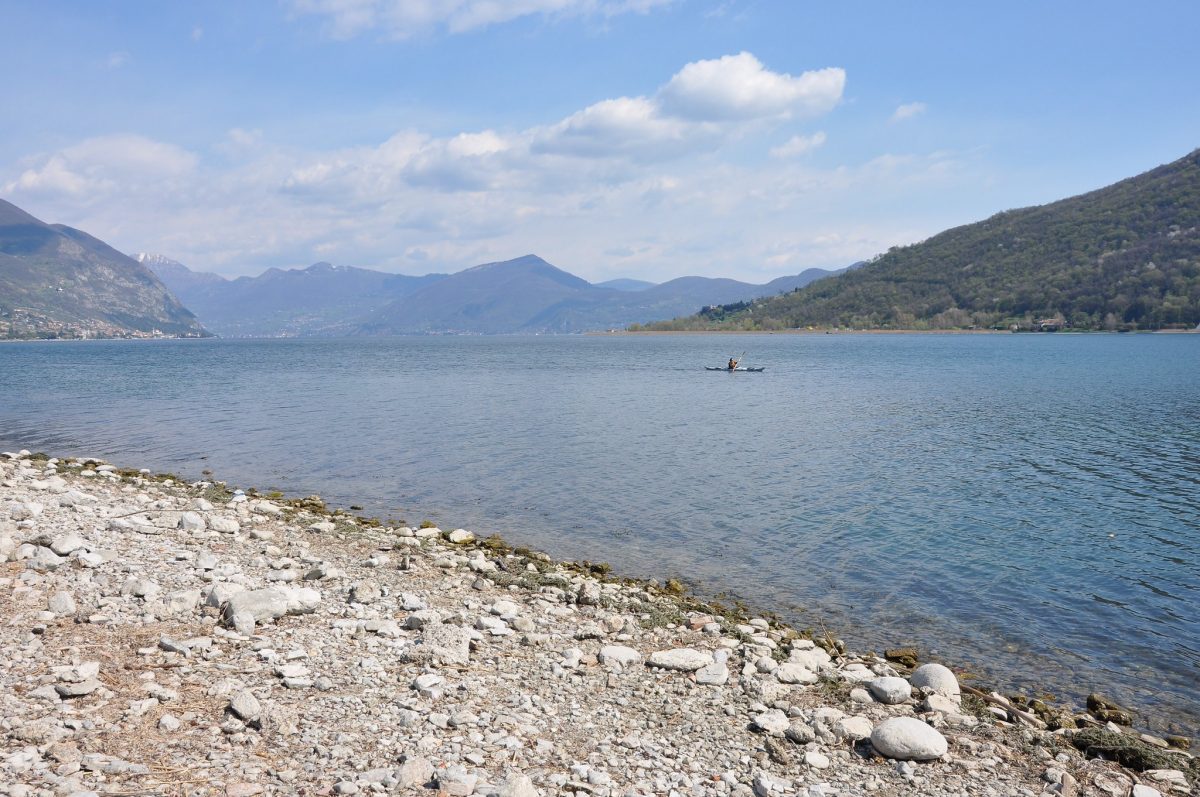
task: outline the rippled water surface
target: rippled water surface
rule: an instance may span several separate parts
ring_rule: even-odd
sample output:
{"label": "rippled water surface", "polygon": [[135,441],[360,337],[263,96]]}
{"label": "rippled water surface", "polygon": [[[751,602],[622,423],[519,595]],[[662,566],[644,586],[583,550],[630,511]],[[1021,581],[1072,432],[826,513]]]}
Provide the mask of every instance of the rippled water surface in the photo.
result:
{"label": "rippled water surface", "polygon": [[[610,561],[628,575],[681,576],[703,593],[731,592],[807,626],[826,626],[859,647],[913,644],[1010,688],[1040,688],[1076,698],[1097,687],[1151,712],[1159,729],[1200,733],[1200,335],[766,335],[748,336],[441,338],[335,341],[192,341],[43,343],[0,345],[0,445],[95,456],[195,477],[206,467],[232,483],[361,504],[372,514],[471,527],[567,557]],[[742,349],[761,375],[705,372]]]}

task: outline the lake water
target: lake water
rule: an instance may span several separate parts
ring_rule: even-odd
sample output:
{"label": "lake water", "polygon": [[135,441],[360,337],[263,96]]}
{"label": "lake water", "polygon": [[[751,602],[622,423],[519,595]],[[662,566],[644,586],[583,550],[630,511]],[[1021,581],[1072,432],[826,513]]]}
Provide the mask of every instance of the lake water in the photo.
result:
{"label": "lake water", "polygon": [[[41,343],[0,345],[0,446],[97,457],[198,478],[205,467],[233,484],[322,496],[338,505],[361,504],[369,514],[494,533],[564,558],[610,561],[624,575],[679,577],[703,594],[732,593],[806,627],[826,627],[859,648],[913,644],[1006,689],[1042,689],[1075,699],[1097,688],[1148,712],[1156,729],[1200,734],[1200,335],[847,335],[536,337],[435,337],[342,341],[312,340]],[[743,349],[762,374],[705,372]]]}

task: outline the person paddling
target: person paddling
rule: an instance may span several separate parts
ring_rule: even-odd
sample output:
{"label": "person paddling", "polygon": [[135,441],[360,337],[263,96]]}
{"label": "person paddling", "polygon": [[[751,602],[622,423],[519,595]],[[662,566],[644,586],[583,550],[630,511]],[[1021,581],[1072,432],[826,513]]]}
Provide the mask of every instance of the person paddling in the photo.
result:
{"label": "person paddling", "polygon": [[732,371],[735,370],[738,364],[738,360],[731,357],[728,362],[728,370]]}

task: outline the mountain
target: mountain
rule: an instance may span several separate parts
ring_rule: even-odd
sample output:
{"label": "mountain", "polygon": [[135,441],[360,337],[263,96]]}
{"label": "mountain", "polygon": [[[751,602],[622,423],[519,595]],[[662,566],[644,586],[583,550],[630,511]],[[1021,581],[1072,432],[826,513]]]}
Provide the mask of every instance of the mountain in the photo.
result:
{"label": "mountain", "polygon": [[655,283],[641,280],[624,278],[619,278],[597,283],[592,283],[597,287],[621,291],[635,292],[647,289],[653,287]]}
{"label": "mountain", "polygon": [[227,280],[217,275],[191,271],[181,264],[160,255],[142,255],[164,281],[173,286],[181,300],[214,332],[225,337],[288,337],[338,334],[376,308],[443,278],[440,274],[412,277],[320,262],[303,269],[286,270],[273,268],[257,276]]}
{"label": "mountain", "polygon": [[624,328],[632,324],[643,324],[674,317],[708,306],[749,300],[775,294],[835,273],[820,269],[810,269],[801,274],[780,278],[764,285],[758,285],[725,278],[682,277],[636,292],[591,292],[567,298],[548,308],[531,321],[530,329],[538,331],[567,332]]}
{"label": "mountain", "polygon": [[712,304],[744,300],[766,295],[834,273],[817,269],[760,286],[729,279],[685,277],[635,291],[593,285],[550,264],[533,254],[512,260],[485,264],[457,273],[387,305],[372,313],[357,329],[358,334],[467,333],[485,334],[545,332],[564,333],[617,328],[671,317]]}
{"label": "mountain", "polygon": [[426,332],[463,332],[489,334],[523,331],[547,307],[572,296],[590,291],[612,294],[617,292],[597,288],[584,280],[555,267],[535,255],[527,255],[513,260],[476,266],[454,274],[388,304],[368,316],[357,330],[361,334],[381,335]]}
{"label": "mountain", "polygon": [[205,336],[209,334],[148,268],[86,233],[66,226],[46,224],[7,201],[0,200],[0,337],[98,337]]}
{"label": "mountain", "polygon": [[183,264],[159,254],[137,253],[130,256],[138,262],[150,269],[176,296],[182,298],[183,294],[197,287],[226,282],[224,277],[212,273],[192,271]]}
{"label": "mountain", "polygon": [[778,329],[811,325],[883,328],[1037,327],[1043,318],[1078,329],[1128,329],[1196,326],[1200,321],[1200,149],[1181,159],[1098,190],[1045,205],[1002,212],[986,220],[948,230],[920,243],[892,249],[858,269],[789,294],[743,307],[725,308],[652,326],[657,329]]}

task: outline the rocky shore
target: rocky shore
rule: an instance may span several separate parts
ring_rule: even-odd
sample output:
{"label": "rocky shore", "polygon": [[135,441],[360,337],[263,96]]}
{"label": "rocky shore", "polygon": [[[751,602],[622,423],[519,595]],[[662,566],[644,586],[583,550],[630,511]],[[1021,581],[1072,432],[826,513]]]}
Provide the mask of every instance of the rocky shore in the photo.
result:
{"label": "rocky shore", "polygon": [[462,530],[395,528],[327,509],[319,499],[286,500],[118,468],[96,460],[56,460],[21,452],[0,459],[0,795],[414,794],[497,797],[634,797],[925,795],[1192,795],[1200,768],[1179,739],[1156,739],[1123,727],[1120,709],[1097,698],[1088,715],[973,691],[941,664],[849,653],[836,639],[808,640],[785,626],[690,600],[673,587],[614,580],[603,567],[564,563]]}

